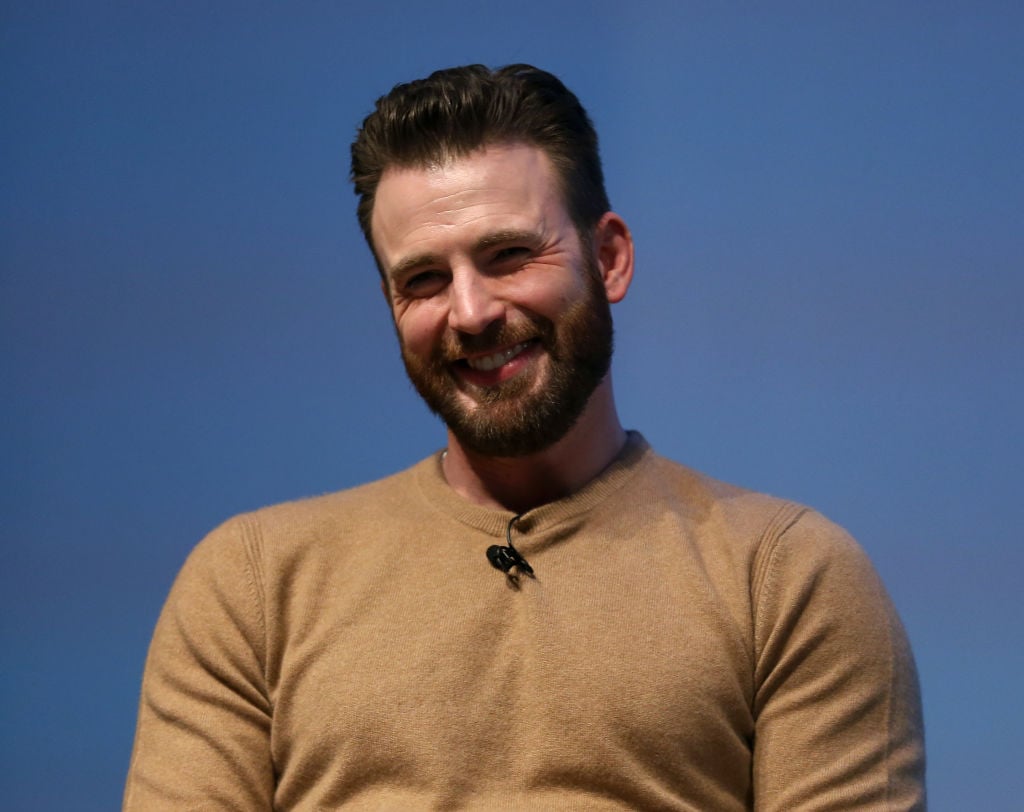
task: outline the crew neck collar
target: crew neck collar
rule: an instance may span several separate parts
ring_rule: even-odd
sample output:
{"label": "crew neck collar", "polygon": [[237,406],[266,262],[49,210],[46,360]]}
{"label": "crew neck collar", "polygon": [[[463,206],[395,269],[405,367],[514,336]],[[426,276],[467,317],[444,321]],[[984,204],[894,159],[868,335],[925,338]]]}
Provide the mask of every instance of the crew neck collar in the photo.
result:
{"label": "crew neck collar", "polygon": [[[606,500],[630,480],[653,451],[640,432],[628,431],[625,443],[617,456],[602,472],[576,492],[556,501],[544,504],[523,513],[515,524],[523,532],[553,526],[592,509]],[[510,520],[516,515],[512,512],[485,507],[471,502],[458,494],[446,481],[442,467],[443,451],[439,451],[415,466],[416,480],[423,496],[432,506],[462,523],[494,536],[503,537]]]}

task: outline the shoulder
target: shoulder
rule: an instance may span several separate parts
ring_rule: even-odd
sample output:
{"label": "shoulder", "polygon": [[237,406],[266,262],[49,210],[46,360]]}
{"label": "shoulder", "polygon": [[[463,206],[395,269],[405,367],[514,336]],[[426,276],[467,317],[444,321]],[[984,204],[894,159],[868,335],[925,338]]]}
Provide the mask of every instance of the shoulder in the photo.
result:
{"label": "shoulder", "polygon": [[187,566],[209,568],[231,563],[260,571],[268,561],[279,566],[288,559],[329,545],[335,555],[348,543],[386,533],[387,528],[423,512],[426,508],[416,486],[417,470],[433,462],[429,458],[401,472],[345,490],[280,503],[233,516],[211,531],[191,552]]}
{"label": "shoulder", "polygon": [[801,506],[791,519],[774,528],[763,537],[752,587],[755,598],[762,603],[777,599],[787,592],[789,601],[802,602],[797,592],[805,592],[812,589],[827,595],[831,590],[841,602],[850,594],[869,595],[875,600],[884,600],[884,589],[865,551],[845,529],[816,511]]}
{"label": "shoulder", "polygon": [[827,572],[830,580],[874,589],[878,579],[865,552],[846,530],[817,511],[799,502],[759,492],[727,483],[651,452],[643,475],[637,483],[643,498],[660,511],[685,516],[687,524],[704,547],[719,555],[727,555],[733,564],[746,570],[750,581],[751,597],[757,602],[763,590],[778,589],[782,583],[810,583]]}
{"label": "shoulder", "polygon": [[813,512],[800,503],[728,483],[651,452],[644,476],[638,484],[646,498],[670,509],[686,513],[691,522],[722,543],[739,544],[756,551],[770,547],[806,515]]}
{"label": "shoulder", "polygon": [[275,535],[314,534],[327,528],[336,528],[404,513],[415,508],[415,501],[410,498],[416,495],[415,471],[431,461],[426,460],[403,471],[375,481],[344,490],[269,506],[236,518],[259,526],[267,533]]}

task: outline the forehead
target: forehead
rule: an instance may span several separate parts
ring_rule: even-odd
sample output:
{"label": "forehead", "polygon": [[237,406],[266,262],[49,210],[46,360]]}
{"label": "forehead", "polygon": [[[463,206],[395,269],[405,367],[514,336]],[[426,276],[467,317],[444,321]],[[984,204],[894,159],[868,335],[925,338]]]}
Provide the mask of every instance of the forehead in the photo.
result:
{"label": "forehead", "polygon": [[497,226],[547,229],[561,227],[568,219],[562,200],[557,174],[547,154],[540,148],[524,144],[514,143],[494,145],[426,167],[392,167],[385,170],[377,188],[371,226],[374,242],[381,259],[388,264],[395,259],[393,254],[424,240],[473,232],[484,232]]}

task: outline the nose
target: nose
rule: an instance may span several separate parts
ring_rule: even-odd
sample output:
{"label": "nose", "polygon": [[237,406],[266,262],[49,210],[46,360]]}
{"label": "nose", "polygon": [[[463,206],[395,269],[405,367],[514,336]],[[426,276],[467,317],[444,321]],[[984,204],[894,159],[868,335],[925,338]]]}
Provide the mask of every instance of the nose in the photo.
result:
{"label": "nose", "polygon": [[451,329],[464,333],[476,335],[485,331],[490,325],[504,317],[505,307],[503,301],[493,291],[494,279],[489,279],[474,268],[455,269],[449,289],[449,301],[448,324]]}

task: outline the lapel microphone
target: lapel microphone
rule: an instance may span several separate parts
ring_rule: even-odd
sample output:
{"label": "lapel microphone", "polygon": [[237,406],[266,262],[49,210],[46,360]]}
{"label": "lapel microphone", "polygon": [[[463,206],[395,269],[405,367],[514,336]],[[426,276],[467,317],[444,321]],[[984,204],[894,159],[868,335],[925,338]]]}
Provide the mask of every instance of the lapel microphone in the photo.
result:
{"label": "lapel microphone", "polygon": [[[513,524],[523,515],[519,514],[511,518],[506,529],[507,546],[492,545],[485,550],[487,558],[493,567],[503,572],[514,582],[522,572],[534,578],[534,571],[527,561],[516,549],[513,544],[511,534]],[[516,574],[512,572],[513,568],[517,570]]]}

